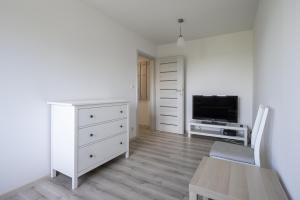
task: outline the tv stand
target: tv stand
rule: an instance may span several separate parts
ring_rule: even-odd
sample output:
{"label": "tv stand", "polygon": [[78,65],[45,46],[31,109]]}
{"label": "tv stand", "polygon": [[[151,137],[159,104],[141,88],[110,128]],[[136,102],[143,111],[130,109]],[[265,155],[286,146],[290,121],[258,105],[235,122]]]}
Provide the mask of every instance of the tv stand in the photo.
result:
{"label": "tv stand", "polygon": [[225,126],[227,123],[226,122],[212,121],[201,121],[202,124],[206,124],[219,125]]}
{"label": "tv stand", "polygon": [[[217,121],[197,120],[191,120],[189,124],[188,137],[191,137],[191,135],[200,135],[204,136],[213,137],[243,141],[245,147],[246,146],[248,145],[248,127],[245,125],[237,123],[221,122]],[[237,135],[236,136],[224,135],[223,132],[225,129],[237,131]]]}

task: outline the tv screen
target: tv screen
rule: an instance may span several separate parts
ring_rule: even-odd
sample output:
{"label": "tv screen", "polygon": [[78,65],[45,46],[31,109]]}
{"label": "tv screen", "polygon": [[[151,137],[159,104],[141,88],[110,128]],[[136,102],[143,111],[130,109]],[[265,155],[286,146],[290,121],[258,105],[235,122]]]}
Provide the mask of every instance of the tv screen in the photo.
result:
{"label": "tv screen", "polygon": [[229,122],[233,122],[237,123],[238,119],[238,97],[236,96],[204,96],[197,95],[193,96],[193,119],[204,120],[224,121]]}

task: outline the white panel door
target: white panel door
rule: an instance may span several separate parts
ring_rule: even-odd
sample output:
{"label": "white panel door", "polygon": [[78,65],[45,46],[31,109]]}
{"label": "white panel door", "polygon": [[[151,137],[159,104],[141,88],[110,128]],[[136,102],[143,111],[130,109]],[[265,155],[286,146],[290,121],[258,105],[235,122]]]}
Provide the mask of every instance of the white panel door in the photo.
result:
{"label": "white panel door", "polygon": [[184,132],[184,61],[183,56],[179,56],[175,57],[162,58],[157,61],[156,77],[156,96],[157,100],[156,103],[157,107],[156,112],[156,126],[159,131],[170,132],[174,133],[183,134]]}

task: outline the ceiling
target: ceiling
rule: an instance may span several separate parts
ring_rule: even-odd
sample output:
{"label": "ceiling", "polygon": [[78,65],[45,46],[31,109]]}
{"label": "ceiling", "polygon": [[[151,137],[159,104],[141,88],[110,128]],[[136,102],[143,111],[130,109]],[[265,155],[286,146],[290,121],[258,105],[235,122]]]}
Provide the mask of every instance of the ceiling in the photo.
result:
{"label": "ceiling", "polygon": [[84,0],[90,2],[94,5],[105,15],[111,18],[120,24],[139,34],[143,37],[157,44],[163,44],[175,42],[178,32],[178,28],[177,19],[181,17],[185,19],[183,26],[183,33],[185,40],[191,40],[203,37],[246,30],[248,30],[252,28],[257,8],[258,0]]}

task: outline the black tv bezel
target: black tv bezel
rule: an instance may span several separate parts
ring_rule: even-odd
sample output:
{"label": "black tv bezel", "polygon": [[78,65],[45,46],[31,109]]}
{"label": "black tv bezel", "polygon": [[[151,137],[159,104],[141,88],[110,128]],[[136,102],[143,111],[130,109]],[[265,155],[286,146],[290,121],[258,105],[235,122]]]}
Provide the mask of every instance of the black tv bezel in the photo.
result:
{"label": "black tv bezel", "polygon": [[[223,95],[225,96],[217,95],[192,95],[192,119],[195,120],[212,121],[221,122],[234,123],[238,123],[239,115],[238,117],[239,113],[238,109],[239,107],[239,97],[234,95]],[[225,119],[209,118],[195,118],[194,113],[194,97],[225,97],[234,97],[236,100],[236,111],[235,120]]]}

